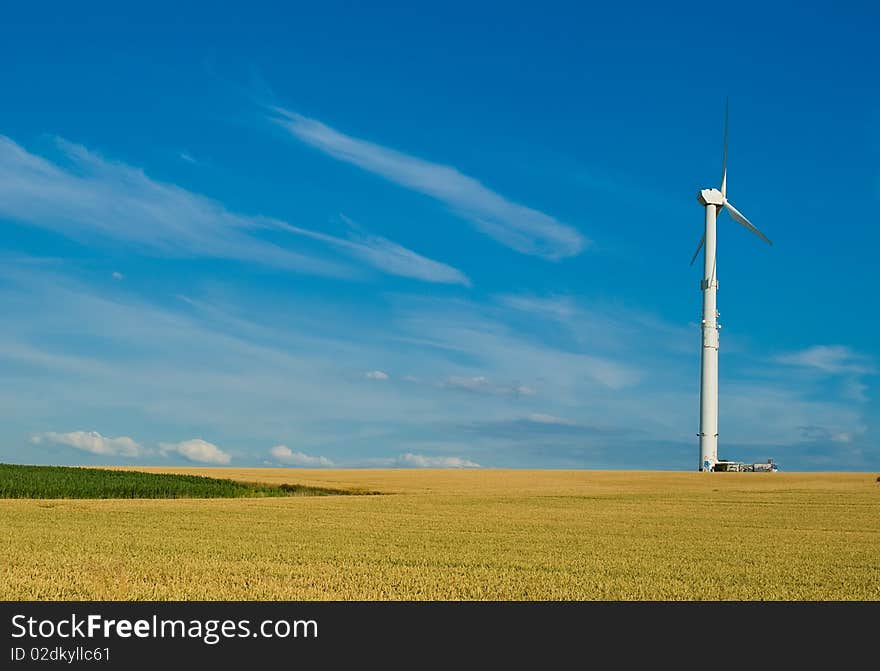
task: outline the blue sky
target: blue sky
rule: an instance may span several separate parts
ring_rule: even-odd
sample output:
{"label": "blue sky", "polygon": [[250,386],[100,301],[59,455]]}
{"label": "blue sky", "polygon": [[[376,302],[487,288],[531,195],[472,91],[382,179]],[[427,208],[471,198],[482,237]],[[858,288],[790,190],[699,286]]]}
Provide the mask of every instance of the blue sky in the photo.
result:
{"label": "blue sky", "polygon": [[775,458],[786,471],[880,469],[876,266],[880,131],[875,34],[880,12],[864,3],[807,8],[794,4],[585,7],[583,3],[442,3],[433,5],[251,2],[232,8],[156,3],[137,11],[116,3],[6,8],[0,31],[0,312],[0,460],[25,463],[693,469],[697,462],[700,270],[687,265],[702,231],[696,192],[719,183],[724,99],[731,98],[728,196],[775,244],[769,248],[723,214],[719,222],[720,456],[743,460]]}

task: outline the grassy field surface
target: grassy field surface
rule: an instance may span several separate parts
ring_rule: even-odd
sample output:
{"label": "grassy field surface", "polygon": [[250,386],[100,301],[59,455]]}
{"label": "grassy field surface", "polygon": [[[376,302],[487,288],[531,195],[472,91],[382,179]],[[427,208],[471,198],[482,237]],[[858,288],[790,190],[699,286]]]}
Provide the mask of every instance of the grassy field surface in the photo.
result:
{"label": "grassy field surface", "polygon": [[244,482],[195,474],[179,474],[149,473],[129,470],[48,466],[13,465],[0,463],[0,498],[52,499],[57,498],[103,499],[110,498],[211,498],[278,497],[310,495],[334,495],[356,493],[350,490],[345,490],[285,483]]}
{"label": "grassy field surface", "polygon": [[662,472],[219,469],[145,469],[278,484],[293,482],[320,487],[380,490],[385,496],[130,500],[0,500],[0,599],[383,599],[880,599],[880,487],[874,474],[711,474]]}

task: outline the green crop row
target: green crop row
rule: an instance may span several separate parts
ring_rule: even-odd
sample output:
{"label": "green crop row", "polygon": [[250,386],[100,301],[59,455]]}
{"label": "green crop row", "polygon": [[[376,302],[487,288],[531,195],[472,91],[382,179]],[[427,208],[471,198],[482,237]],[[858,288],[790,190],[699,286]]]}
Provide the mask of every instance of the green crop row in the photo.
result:
{"label": "green crop row", "polygon": [[23,498],[46,499],[65,498],[90,499],[191,498],[286,497],[290,496],[348,494],[353,491],[294,484],[272,484],[245,482],[194,475],[149,473],[133,471],[59,466],[39,466],[0,464],[0,498]]}

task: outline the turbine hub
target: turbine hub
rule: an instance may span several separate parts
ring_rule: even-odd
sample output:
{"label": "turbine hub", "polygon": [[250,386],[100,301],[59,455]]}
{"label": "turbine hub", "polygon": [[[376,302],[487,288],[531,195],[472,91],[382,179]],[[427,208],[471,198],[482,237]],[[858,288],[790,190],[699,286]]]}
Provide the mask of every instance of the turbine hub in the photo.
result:
{"label": "turbine hub", "polygon": [[718,189],[713,188],[709,189],[703,189],[697,194],[697,199],[702,206],[714,205],[720,207],[724,205],[724,197]]}

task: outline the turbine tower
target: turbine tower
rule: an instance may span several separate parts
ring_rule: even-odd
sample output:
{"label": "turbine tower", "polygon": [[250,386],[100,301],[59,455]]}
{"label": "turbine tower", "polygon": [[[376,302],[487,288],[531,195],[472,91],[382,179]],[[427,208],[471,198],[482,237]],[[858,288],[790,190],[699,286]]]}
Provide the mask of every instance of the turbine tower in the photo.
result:
{"label": "turbine tower", "polygon": [[718,459],[718,364],[719,330],[716,297],[718,286],[716,267],[716,219],[721,210],[725,208],[732,219],[758,236],[768,244],[773,243],[727,200],[727,155],[729,104],[726,102],[722,171],[720,190],[714,188],[702,189],[696,197],[705,210],[705,227],[703,236],[691,261],[692,266],[704,245],[704,268],[701,286],[703,300],[700,403],[700,429],[699,436],[700,452],[699,471],[712,471]]}

